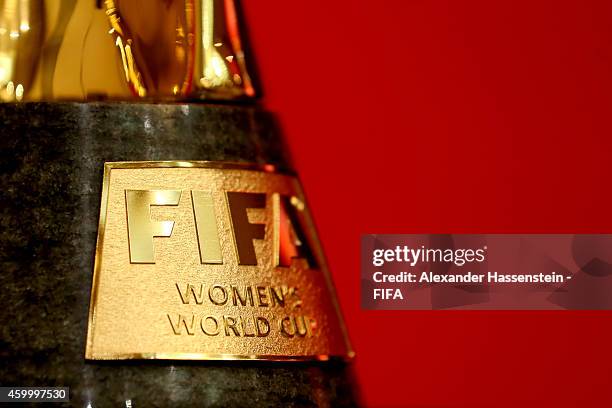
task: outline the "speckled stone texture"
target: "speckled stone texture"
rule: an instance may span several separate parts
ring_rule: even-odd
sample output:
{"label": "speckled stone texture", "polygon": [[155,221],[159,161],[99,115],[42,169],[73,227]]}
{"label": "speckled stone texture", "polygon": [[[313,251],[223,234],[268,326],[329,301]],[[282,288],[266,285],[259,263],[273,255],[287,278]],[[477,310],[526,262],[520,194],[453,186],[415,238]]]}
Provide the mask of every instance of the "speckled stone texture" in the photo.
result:
{"label": "speckled stone texture", "polygon": [[341,362],[311,363],[134,361],[95,362],[83,360],[104,161],[171,160],[222,160],[271,163],[287,170],[288,165],[271,116],[251,106],[207,105],[170,105],[115,103],[26,103],[22,104],[0,104],[1,129],[0,178],[1,229],[0,234],[0,385],[70,386],[72,406],[125,406],[128,399],[133,407],[170,406],[355,406],[355,390],[350,368]]}

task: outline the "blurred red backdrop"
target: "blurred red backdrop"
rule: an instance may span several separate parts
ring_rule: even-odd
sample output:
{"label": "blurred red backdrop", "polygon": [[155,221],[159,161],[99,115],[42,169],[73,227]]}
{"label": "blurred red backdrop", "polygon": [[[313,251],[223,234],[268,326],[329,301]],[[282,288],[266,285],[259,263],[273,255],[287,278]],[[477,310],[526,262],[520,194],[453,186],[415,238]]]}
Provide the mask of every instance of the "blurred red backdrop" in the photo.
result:
{"label": "blurred red backdrop", "polygon": [[361,310],[359,303],[359,237],[365,233],[506,232],[612,232],[611,162],[612,140],[612,1],[359,1],[246,1],[242,4],[264,92],[263,105],[279,115],[293,161],[305,187],[330,264],[357,357],[354,364],[365,406],[463,407],[486,406],[612,406],[612,312],[378,312]]}

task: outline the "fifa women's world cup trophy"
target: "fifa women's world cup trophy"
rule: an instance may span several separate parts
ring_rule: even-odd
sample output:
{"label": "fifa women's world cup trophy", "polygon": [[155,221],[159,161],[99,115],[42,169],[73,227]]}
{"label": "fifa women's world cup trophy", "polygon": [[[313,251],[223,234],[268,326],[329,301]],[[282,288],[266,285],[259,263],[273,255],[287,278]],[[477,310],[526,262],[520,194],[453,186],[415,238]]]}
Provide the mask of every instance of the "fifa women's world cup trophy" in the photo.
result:
{"label": "fifa women's world cup trophy", "polygon": [[273,116],[257,106],[256,93],[249,71],[234,0],[5,0],[0,1],[0,116],[2,120],[1,180],[0,281],[1,288],[0,385],[4,387],[68,387],[71,406],[347,406],[357,404],[348,362],[353,356],[333,287],[299,181],[288,163]]}

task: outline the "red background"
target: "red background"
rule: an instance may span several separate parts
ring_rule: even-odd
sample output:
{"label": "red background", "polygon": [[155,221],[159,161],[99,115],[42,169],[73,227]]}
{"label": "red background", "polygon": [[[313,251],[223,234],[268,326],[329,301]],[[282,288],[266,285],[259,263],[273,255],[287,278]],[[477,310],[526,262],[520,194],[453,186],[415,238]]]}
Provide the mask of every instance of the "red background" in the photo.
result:
{"label": "red background", "polygon": [[381,312],[361,310],[359,303],[359,236],[364,233],[555,232],[612,232],[610,177],[612,82],[612,1],[357,1],[243,1],[244,12],[264,92],[264,105],[279,115],[292,156],[306,190],[330,264],[357,357],[354,365],[365,406],[463,407],[468,406],[612,406],[612,315],[608,312]]}

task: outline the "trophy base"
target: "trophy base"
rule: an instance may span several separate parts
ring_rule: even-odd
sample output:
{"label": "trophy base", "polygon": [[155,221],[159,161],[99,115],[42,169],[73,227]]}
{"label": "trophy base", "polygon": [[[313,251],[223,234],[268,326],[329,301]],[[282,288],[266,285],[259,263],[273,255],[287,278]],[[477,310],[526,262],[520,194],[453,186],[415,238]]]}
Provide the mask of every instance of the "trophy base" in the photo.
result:
{"label": "trophy base", "polygon": [[100,202],[104,161],[203,160],[249,162],[274,165],[281,170],[289,167],[272,116],[249,106],[191,104],[85,103],[49,103],[0,104],[3,129],[0,169],[1,184],[0,277],[0,310],[3,324],[0,339],[0,380],[3,386],[70,386],[70,405],[91,406],[172,406],[181,404],[211,406],[355,406],[355,390],[349,366],[340,361],[287,363],[244,361],[88,361],[84,359],[88,313]]}

